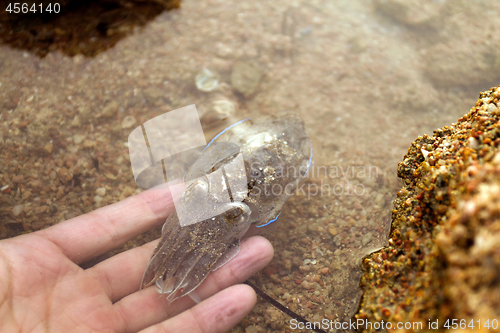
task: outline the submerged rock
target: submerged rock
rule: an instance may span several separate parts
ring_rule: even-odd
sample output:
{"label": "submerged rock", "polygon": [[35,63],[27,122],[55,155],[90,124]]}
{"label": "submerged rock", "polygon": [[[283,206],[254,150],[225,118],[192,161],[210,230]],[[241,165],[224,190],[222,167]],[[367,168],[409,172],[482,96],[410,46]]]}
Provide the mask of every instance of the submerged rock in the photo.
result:
{"label": "submerged rock", "polygon": [[235,89],[246,97],[248,97],[254,94],[263,75],[263,71],[259,66],[252,62],[244,61],[238,61],[234,66],[232,70],[231,77],[231,84],[233,87]]}
{"label": "submerged rock", "polygon": [[475,106],[455,124],[436,130],[432,136],[419,136],[412,144],[404,158],[398,165],[398,174],[404,185],[394,203],[391,234],[388,247],[365,258],[364,263],[365,272],[361,282],[365,292],[356,318],[374,322],[390,322],[395,329],[397,322],[414,323],[413,331],[429,331],[428,320],[439,320],[439,329],[443,330],[448,319],[448,325],[452,327],[451,319],[457,319],[468,325],[472,322],[476,330],[480,319],[481,328],[500,316],[500,130],[500,86],[482,93]]}
{"label": "submerged rock", "polygon": [[373,3],[376,9],[391,18],[399,22],[412,26],[420,26],[433,23],[432,20],[439,20],[443,10],[446,9],[445,2],[437,1],[404,0],[403,0],[375,0]]}
{"label": "submerged rock", "polygon": [[493,33],[485,33],[484,27],[495,26],[498,19],[499,3],[490,1],[475,1],[459,0],[453,1],[431,0],[374,0],[373,4],[376,12],[390,19],[397,25],[403,27],[402,31],[409,35],[405,38],[415,44],[414,48],[418,51],[416,56],[421,58],[424,72],[434,86],[443,87],[470,86],[483,85],[487,82],[496,82],[500,77],[500,35]]}

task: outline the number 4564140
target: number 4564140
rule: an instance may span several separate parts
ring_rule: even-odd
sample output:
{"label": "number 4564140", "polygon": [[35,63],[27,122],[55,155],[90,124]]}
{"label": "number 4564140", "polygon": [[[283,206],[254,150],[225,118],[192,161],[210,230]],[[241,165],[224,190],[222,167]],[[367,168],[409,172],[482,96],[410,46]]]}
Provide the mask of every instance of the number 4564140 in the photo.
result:
{"label": "number 4564140", "polygon": [[6,10],[7,12],[16,14],[21,13],[59,13],[61,8],[59,3],[53,3],[55,4],[50,3],[45,6],[42,3],[38,4],[32,4],[30,7],[28,3],[8,3]]}
{"label": "number 4564140", "polygon": [[477,328],[478,329],[484,328],[489,329],[491,328],[495,330],[498,329],[498,320],[496,319],[491,320],[491,324],[489,319],[483,322],[483,325],[481,325],[481,320],[479,319],[475,321],[471,319],[469,323],[464,319],[460,320],[456,319],[448,319],[443,326],[448,329],[467,329],[465,328],[473,329]]}

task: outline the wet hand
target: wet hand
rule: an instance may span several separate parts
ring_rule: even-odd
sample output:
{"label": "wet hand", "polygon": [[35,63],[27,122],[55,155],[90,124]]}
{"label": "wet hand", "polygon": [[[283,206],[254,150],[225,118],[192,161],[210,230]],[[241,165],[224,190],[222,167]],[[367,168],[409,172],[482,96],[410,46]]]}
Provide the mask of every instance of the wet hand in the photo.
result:
{"label": "wet hand", "polygon": [[227,264],[209,275],[196,291],[204,301],[197,305],[188,297],[183,297],[170,304],[153,287],[138,291],[144,270],[157,241],[119,254],[85,270],[77,265],[123,244],[130,239],[156,225],[162,224],[173,207],[170,195],[167,190],[149,190],[138,195],[40,231],[0,241],[0,332],[7,332],[138,332],[225,332],[238,323],[252,308],[256,301],[255,293],[249,286],[236,284],[242,282],[269,263],[273,254],[272,245],[262,237],[252,237],[242,242],[240,254]]}

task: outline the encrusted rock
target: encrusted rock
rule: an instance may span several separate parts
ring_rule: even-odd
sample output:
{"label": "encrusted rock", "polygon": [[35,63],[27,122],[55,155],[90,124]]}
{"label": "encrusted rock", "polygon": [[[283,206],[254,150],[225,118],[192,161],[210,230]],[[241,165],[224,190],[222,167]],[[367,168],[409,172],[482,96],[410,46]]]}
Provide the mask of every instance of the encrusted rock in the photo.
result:
{"label": "encrusted rock", "polygon": [[376,322],[383,318],[394,325],[399,322],[421,323],[421,328],[413,331],[428,331],[428,320],[439,320],[441,330],[447,319],[459,319],[468,323],[473,319],[478,330],[477,323],[500,317],[500,225],[500,114],[500,86],[482,93],[475,106],[455,124],[436,130],[433,136],[419,136],[412,144],[408,152],[398,166],[398,175],[405,184],[394,203],[391,233],[388,246],[364,259],[365,273],[361,281],[365,291],[359,311],[355,318]]}

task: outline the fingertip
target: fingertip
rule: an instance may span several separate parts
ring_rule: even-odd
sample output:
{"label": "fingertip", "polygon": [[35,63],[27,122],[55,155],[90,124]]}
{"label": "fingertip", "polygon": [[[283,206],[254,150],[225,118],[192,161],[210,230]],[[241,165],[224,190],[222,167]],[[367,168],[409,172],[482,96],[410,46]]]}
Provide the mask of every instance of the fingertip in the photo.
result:
{"label": "fingertip", "polygon": [[[238,324],[253,308],[257,301],[257,296],[255,292],[250,286],[243,284],[238,284],[225,289],[216,294],[193,308],[197,318],[206,317],[201,321],[208,324],[212,319],[213,321],[210,326],[213,332],[224,332],[229,330]],[[212,332],[209,327],[208,331]]]}
{"label": "fingertip", "polygon": [[274,255],[274,249],[270,241],[265,238],[261,236],[257,236],[258,238],[261,243],[260,247],[261,245],[262,252],[269,261],[269,263],[272,259]]}
{"label": "fingertip", "polygon": [[267,266],[272,259],[274,255],[274,250],[272,244],[265,238],[261,236],[253,236],[242,241],[242,249],[249,252],[248,254],[251,259],[255,264],[258,271],[266,266]]}
{"label": "fingertip", "polygon": [[212,333],[227,332],[239,323],[252,309],[256,303],[257,299],[256,295],[253,289],[249,286],[240,284],[225,289],[212,296],[188,310],[168,320],[140,332],[156,332],[166,328],[169,332]]}
{"label": "fingertip", "polygon": [[255,305],[257,301],[257,296],[253,288],[246,284],[240,284],[233,286],[240,289],[240,293],[242,296],[242,298],[246,298],[246,302],[249,306],[248,312],[247,313],[251,311],[251,310]]}

